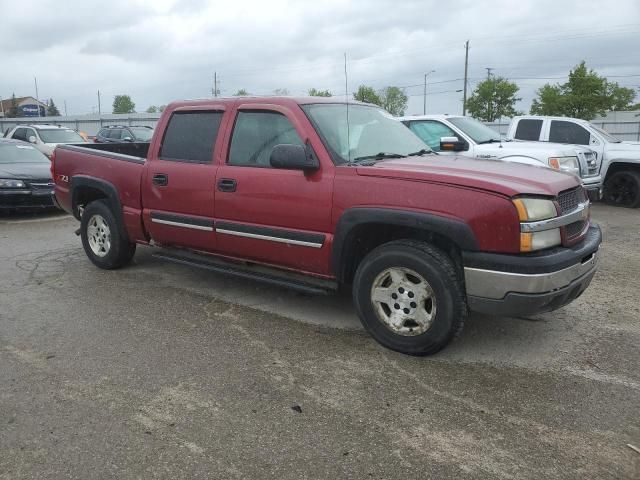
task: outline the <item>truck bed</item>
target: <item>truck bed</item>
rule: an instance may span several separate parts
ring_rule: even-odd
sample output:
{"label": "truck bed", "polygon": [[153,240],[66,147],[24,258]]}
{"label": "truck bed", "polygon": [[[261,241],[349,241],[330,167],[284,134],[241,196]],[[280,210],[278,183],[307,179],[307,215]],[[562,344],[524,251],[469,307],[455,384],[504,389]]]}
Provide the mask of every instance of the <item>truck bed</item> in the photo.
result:
{"label": "truck bed", "polygon": [[59,145],[55,150],[54,163],[54,178],[56,199],[63,209],[77,216],[77,212],[74,208],[76,203],[81,204],[81,199],[71,197],[72,187],[82,182],[84,190],[91,189],[93,184],[97,182],[107,186],[118,200],[122,210],[124,223],[132,241],[143,240],[145,236],[142,223],[141,184],[149,143],[114,143],[106,144]]}

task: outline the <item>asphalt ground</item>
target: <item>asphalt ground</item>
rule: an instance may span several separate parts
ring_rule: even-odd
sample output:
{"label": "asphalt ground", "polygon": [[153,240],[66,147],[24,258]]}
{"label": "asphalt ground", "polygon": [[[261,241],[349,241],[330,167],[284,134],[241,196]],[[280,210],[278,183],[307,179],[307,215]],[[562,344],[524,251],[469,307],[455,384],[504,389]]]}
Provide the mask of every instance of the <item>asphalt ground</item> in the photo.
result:
{"label": "asphalt ground", "polygon": [[0,216],[0,479],[125,478],[428,479],[639,479],[640,455],[626,444],[640,446],[640,211],[595,205],[592,214],[605,233],[598,273],[584,296],[558,311],[524,319],[471,315],[461,337],[439,354],[425,358],[409,357],[383,349],[361,330],[348,296],[310,297],[254,282],[242,281],[156,259],[151,248],[139,248],[132,265],[119,271],[100,271],[88,261],[74,232],[78,222],[60,214]]}

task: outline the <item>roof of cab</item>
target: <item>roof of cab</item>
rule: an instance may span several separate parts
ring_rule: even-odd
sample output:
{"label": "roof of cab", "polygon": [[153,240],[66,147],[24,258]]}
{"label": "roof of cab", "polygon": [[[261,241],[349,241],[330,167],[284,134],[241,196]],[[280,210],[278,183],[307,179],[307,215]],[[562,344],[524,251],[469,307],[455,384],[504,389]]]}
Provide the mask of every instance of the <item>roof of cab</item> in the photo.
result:
{"label": "roof of cab", "polygon": [[171,102],[166,109],[173,109],[182,107],[215,105],[240,103],[245,104],[266,104],[286,106],[314,104],[345,104],[354,105],[352,104],[371,106],[377,107],[377,105],[361,102],[354,100],[347,101],[333,97],[318,97],[312,96],[292,97],[270,96],[242,96],[238,97],[222,97],[202,99],[184,100]]}

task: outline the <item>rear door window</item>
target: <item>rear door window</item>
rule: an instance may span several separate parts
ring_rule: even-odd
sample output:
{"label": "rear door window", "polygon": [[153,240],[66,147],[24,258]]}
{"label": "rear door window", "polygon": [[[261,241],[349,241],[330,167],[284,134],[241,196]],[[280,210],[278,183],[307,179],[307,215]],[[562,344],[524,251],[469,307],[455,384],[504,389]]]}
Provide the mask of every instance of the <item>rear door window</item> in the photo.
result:
{"label": "rear door window", "polygon": [[194,111],[190,112],[173,112],[165,132],[159,155],[159,159],[195,163],[212,163],[213,152],[223,113],[215,111]]}
{"label": "rear door window", "polygon": [[240,111],[237,116],[233,133],[229,154],[228,164],[233,165],[259,167],[270,167],[270,160],[271,152],[276,145],[285,144],[304,145],[291,122],[282,113],[261,111]]}
{"label": "rear door window", "polygon": [[549,140],[550,142],[585,145],[589,145],[590,137],[590,133],[584,128],[579,125],[572,122],[566,121],[552,120],[550,125]]}
{"label": "rear door window", "polygon": [[441,137],[455,137],[459,139],[458,135],[448,126],[438,121],[413,121],[409,123],[409,128],[434,151],[440,151],[440,143]]}
{"label": "rear door window", "polygon": [[515,139],[531,141],[536,141],[540,140],[540,135],[542,127],[543,121],[542,119],[522,119],[518,122],[515,134]]}

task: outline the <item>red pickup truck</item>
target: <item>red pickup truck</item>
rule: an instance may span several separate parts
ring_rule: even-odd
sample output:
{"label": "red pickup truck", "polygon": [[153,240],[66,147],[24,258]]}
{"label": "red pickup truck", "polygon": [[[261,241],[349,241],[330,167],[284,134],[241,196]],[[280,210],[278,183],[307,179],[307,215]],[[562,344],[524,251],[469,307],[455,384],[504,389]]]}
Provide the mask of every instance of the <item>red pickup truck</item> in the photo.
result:
{"label": "red pickup truck", "polygon": [[171,261],[322,294],[349,285],[359,317],[367,330],[378,342],[394,350],[417,355],[434,353],[445,346],[461,329],[468,310],[503,315],[525,315],[554,310],[574,300],[587,288],[595,272],[601,231],[590,222],[589,203],[578,178],[549,169],[510,163],[438,156],[407,128],[373,105],[318,98],[238,98],[175,102],[165,109],[149,144],[60,145],[56,150],[51,164],[57,204],[78,218],[84,251],[95,265],[109,270],[129,263],[138,244],[159,246],[157,254]]}

